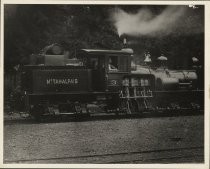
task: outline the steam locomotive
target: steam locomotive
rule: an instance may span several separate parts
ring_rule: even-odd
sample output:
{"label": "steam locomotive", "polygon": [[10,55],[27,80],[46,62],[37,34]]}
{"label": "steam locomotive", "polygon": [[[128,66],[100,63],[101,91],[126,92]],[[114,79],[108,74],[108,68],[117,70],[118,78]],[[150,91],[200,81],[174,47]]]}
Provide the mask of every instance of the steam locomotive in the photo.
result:
{"label": "steam locomotive", "polygon": [[36,118],[40,118],[45,115],[58,115],[69,114],[78,116],[81,115],[89,115],[94,114],[93,107],[98,108],[97,112],[121,114],[140,114],[146,111],[163,111],[199,110],[203,109],[204,100],[204,93],[202,88],[199,88],[199,78],[197,70],[168,70],[164,62],[168,59],[163,58],[159,58],[160,66],[155,68],[148,65],[137,66],[134,71],[131,66],[133,54],[133,50],[128,48],[119,50],[82,49],[77,51],[74,58],[69,59],[62,47],[57,44],[53,44],[44,48],[41,54],[37,55],[31,55],[30,64],[23,66],[21,73],[21,84],[24,97],[25,107],[28,112]]}

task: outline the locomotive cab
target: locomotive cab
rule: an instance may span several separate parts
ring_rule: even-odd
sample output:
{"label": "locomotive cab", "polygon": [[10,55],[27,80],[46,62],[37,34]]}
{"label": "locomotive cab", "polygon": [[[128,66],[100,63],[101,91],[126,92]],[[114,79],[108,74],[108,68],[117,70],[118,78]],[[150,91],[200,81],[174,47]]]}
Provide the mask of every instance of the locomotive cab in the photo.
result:
{"label": "locomotive cab", "polygon": [[[193,86],[197,80],[197,76],[194,71],[180,70],[181,71],[167,69],[165,64],[158,69],[153,69],[149,67],[141,67],[135,71],[131,71],[131,59],[134,52],[130,49],[114,50],[82,49],[77,51],[73,58],[68,58],[60,46],[55,44],[48,47],[40,54],[32,56],[30,65],[25,65],[22,70],[22,90],[24,94],[26,108],[34,117],[39,118],[43,115],[50,115],[71,114],[75,115],[90,114],[91,105],[97,106],[107,112],[126,113],[126,114],[139,113],[149,110],[166,110],[170,109],[175,110],[181,107],[185,109],[190,106],[196,110],[199,106],[203,104],[202,96],[204,92],[196,90]],[[159,58],[161,62],[168,61],[163,56]]]}
{"label": "locomotive cab", "polygon": [[78,52],[78,56],[85,56],[86,59],[87,57],[87,68],[92,70],[92,85],[93,91],[115,92],[116,92],[120,91],[119,90],[122,86],[122,80],[124,76],[129,74],[131,70],[131,63],[130,65],[131,59],[132,51],[127,50],[103,50],[83,49]]}

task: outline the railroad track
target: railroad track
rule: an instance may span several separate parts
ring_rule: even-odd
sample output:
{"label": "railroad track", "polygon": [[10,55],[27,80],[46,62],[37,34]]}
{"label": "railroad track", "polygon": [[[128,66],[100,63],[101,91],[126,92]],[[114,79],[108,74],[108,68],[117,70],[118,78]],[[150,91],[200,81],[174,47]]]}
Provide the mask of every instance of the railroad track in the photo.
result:
{"label": "railroad track", "polygon": [[[101,113],[91,115],[91,117],[79,118],[73,118],[70,116],[65,116],[65,118],[59,117],[61,118],[57,117],[44,118],[40,121],[43,122],[62,122],[66,121],[68,122],[73,121],[71,122],[78,121],[82,121],[86,120],[90,121],[99,120],[120,119],[127,118],[151,118],[166,117],[191,116],[197,116],[204,115],[204,111],[201,111],[197,112],[172,112],[168,113],[164,112],[145,112],[142,114],[123,115],[118,115],[117,117],[114,113],[112,114],[99,114]],[[24,123],[29,124],[38,123],[31,117],[27,117],[25,118],[8,119],[4,119],[5,125],[11,124]]]}
{"label": "railroad track", "polygon": [[112,153],[102,154],[93,154],[89,155],[73,156],[56,157],[46,158],[41,158],[12,160],[5,160],[4,163],[29,163],[27,164],[34,163],[61,163],[65,164],[70,163],[76,163],[80,164],[84,163],[101,164],[107,164],[109,163],[114,164],[121,163],[119,164],[128,163],[181,163],[185,163],[189,162],[198,163],[203,163],[204,161],[204,147],[202,146],[198,146],[196,147],[188,147],[178,148],[164,149],[150,150],[131,152]]}

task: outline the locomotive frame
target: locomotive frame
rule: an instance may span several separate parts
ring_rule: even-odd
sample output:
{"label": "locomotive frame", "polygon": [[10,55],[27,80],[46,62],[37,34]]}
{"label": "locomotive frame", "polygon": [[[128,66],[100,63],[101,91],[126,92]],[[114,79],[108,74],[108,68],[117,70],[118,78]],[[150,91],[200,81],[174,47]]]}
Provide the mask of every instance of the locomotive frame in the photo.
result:
{"label": "locomotive frame", "polygon": [[[27,111],[36,118],[40,118],[44,115],[60,115],[64,114],[73,115],[88,115],[92,114],[89,105],[94,103],[106,113],[125,114],[140,114],[146,111],[161,111],[170,110],[174,111],[189,110],[198,110],[203,109],[203,99],[204,91],[196,86],[197,75],[195,70],[181,70],[173,71],[163,68],[155,70],[148,66],[143,66],[137,70],[131,70],[131,60],[133,53],[132,49],[112,50],[82,49],[77,52],[76,58],[70,59],[63,58],[63,54],[58,53],[53,55],[46,52],[41,55],[45,64],[35,65],[25,65],[22,70],[22,91],[24,95],[25,105]],[[51,46],[48,50],[58,45]],[[160,89],[160,84],[162,85]]]}

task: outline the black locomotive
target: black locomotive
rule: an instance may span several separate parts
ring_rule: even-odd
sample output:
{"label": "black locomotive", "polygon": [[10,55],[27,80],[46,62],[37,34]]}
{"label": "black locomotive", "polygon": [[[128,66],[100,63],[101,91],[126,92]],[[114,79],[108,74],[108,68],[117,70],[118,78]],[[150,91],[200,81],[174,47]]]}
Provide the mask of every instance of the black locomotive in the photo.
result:
{"label": "black locomotive", "polygon": [[160,63],[159,67],[153,68],[148,65],[138,66],[135,71],[131,69],[131,60],[134,52],[130,49],[114,50],[82,49],[76,52],[74,58],[69,59],[60,45],[54,44],[45,48],[40,55],[31,55],[31,64],[23,66],[22,73],[22,92],[24,93],[25,107],[34,117],[39,118],[44,115],[59,115],[63,114],[84,115],[90,115],[93,113],[91,105],[93,105],[104,113],[129,114],[137,113],[138,114],[147,111],[181,110],[194,109],[198,110],[203,109],[204,100],[204,94],[203,89],[198,88],[198,73],[194,70],[170,70],[165,67],[165,59],[159,59]]}

